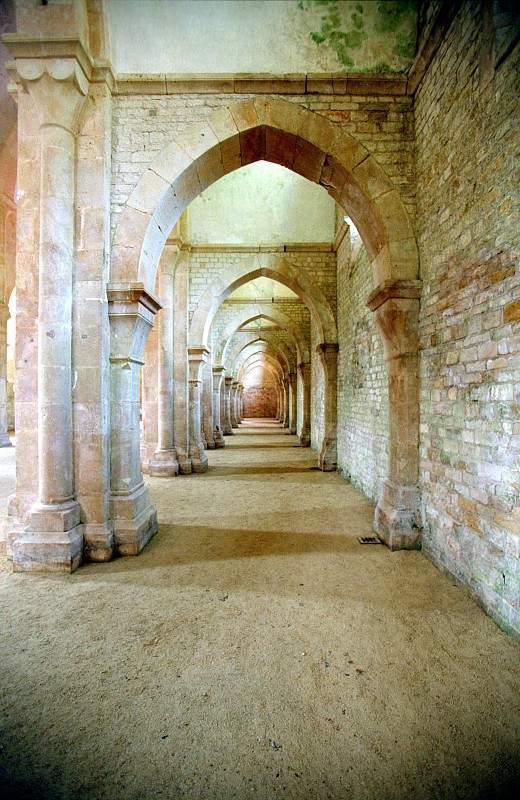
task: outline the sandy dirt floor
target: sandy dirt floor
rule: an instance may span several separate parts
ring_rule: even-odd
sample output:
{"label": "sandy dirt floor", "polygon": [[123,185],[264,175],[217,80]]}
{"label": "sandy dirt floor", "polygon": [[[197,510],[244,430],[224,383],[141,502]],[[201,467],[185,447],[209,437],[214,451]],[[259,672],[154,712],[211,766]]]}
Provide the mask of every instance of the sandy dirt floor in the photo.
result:
{"label": "sandy dirt floor", "polygon": [[295,447],[297,439],[274,428],[247,428],[226,440],[226,449],[208,453],[211,467],[207,474],[149,481],[159,511],[160,531],[139,557],[83,566],[73,575],[26,575],[0,571],[0,785],[2,797],[105,800],[291,798],[301,800],[425,800],[502,798],[520,795],[520,647],[500,630],[463,590],[437,571],[419,552],[390,553],[384,546],[360,546],[357,536],[371,534],[372,505],[337,475],[316,472],[313,452]]}

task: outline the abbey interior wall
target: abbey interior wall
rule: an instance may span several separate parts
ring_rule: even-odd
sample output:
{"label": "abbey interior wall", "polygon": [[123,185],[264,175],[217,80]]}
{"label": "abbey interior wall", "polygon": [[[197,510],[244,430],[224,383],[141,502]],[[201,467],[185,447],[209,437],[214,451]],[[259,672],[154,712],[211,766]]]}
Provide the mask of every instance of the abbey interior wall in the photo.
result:
{"label": "abbey interior wall", "polygon": [[[251,99],[252,95],[228,94],[177,94],[173,95],[115,95],[113,102],[112,201],[112,227],[116,226],[119,213],[139,178],[159,151],[194,123],[203,121],[216,109],[240,100]],[[373,153],[400,191],[409,212],[414,214],[413,115],[413,102],[410,96],[334,94],[331,80],[329,94],[283,95],[284,100],[295,102],[334,121],[346,131],[351,133]]]}
{"label": "abbey interior wall", "polygon": [[388,395],[387,372],[383,354],[382,342],[371,311],[365,305],[372,286],[371,266],[365,249],[359,243],[352,248],[348,232],[338,249],[337,261],[338,311],[338,336],[341,344],[338,355],[338,470],[374,502],[378,499],[386,473],[388,433]]}
{"label": "abbey interior wall", "polygon": [[421,309],[421,480],[425,521],[423,550],[438,564],[469,585],[488,611],[505,625],[520,630],[520,304],[518,300],[518,235],[520,224],[518,203],[520,135],[519,48],[494,70],[490,65],[490,37],[483,32],[479,4],[466,2],[434,58],[416,97],[417,225],[423,285]]}

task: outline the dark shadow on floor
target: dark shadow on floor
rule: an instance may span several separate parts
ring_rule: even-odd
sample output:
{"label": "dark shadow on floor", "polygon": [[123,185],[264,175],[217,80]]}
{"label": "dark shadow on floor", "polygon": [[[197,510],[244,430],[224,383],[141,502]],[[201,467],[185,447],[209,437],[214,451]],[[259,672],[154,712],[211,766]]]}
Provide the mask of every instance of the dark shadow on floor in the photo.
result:
{"label": "dark shadow on floor", "polygon": [[210,477],[228,476],[255,475],[271,475],[293,473],[305,473],[314,469],[313,465],[303,466],[293,466],[286,465],[282,467],[268,466],[238,466],[234,467],[214,466],[210,466],[208,472],[203,475]]}

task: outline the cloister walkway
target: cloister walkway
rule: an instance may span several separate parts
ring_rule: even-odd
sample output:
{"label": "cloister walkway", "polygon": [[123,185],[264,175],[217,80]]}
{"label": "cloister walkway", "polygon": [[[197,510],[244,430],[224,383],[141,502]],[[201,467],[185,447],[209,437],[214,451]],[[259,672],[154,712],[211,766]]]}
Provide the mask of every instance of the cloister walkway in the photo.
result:
{"label": "cloister walkway", "polygon": [[148,481],[161,523],[159,532],[139,557],[85,565],[72,575],[18,575],[0,571],[0,707],[1,731],[0,786],[21,798],[80,798],[84,800],[140,800],[163,797],[211,800],[293,798],[369,800],[504,797],[519,775],[520,649],[467,597],[418,552],[391,552],[383,546],[360,546],[356,537],[371,533],[372,505],[339,475],[313,470],[315,455],[277,425],[254,423],[227,437],[225,449],[209,452],[210,468],[206,474]]}

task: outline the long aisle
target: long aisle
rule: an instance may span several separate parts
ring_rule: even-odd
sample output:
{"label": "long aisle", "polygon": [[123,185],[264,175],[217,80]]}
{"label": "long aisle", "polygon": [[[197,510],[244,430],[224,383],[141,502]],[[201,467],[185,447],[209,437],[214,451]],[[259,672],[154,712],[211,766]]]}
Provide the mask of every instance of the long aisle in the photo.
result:
{"label": "long aisle", "polygon": [[1,786],[18,786],[16,797],[104,800],[291,798],[301,800],[421,800],[477,797],[479,786],[509,785],[519,765],[520,674],[518,648],[472,601],[417,552],[390,553],[384,546],[360,546],[357,536],[370,534],[373,506],[339,475],[313,470],[317,456],[272,421],[245,423],[220,450],[209,452],[210,468],[206,474],[148,481],[161,521],[159,533],[139,557],[86,565],[71,576],[0,574],[0,717],[2,724]]}

